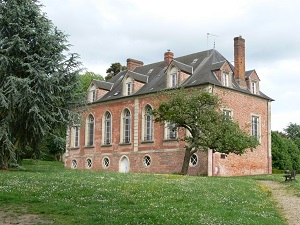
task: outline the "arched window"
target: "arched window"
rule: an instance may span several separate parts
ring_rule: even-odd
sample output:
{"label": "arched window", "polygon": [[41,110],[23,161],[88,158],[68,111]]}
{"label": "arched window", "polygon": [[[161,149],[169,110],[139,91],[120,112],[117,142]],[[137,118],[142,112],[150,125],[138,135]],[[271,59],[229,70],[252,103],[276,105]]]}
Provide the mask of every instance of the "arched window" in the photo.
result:
{"label": "arched window", "polygon": [[131,131],[131,118],[130,111],[127,109],[126,108],[123,112],[123,119],[122,117],[123,123],[123,128],[122,126],[123,132],[123,143],[130,143],[131,141],[131,135],[130,137]]}
{"label": "arched window", "polygon": [[150,105],[146,105],[145,109],[144,110],[144,139],[145,141],[149,141],[153,140],[153,117],[152,112],[151,114],[152,109]]}
{"label": "arched window", "polygon": [[111,114],[110,112],[106,112],[105,114],[104,121],[104,145],[109,145],[111,144],[112,124],[112,119]]}
{"label": "arched window", "polygon": [[89,146],[93,146],[94,142],[94,117],[91,115],[89,115],[87,120],[86,127],[86,145]]}

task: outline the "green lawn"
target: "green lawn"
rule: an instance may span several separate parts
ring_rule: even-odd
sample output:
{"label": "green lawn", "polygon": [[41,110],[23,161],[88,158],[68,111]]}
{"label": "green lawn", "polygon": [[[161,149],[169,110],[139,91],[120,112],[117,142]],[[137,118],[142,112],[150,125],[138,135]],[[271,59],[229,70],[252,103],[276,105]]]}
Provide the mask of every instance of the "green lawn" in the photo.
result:
{"label": "green lawn", "polygon": [[[281,175],[251,177],[227,178],[145,174],[125,174],[110,172],[101,172],[69,170],[63,168],[63,164],[55,162],[23,161],[24,170],[14,170],[7,172],[0,172],[0,211],[14,210],[16,213],[26,211],[33,214],[41,214],[42,218],[55,221],[53,224],[92,224],[165,224],[239,224],[257,224],[261,225],[274,224],[279,225],[285,223],[276,210],[275,206],[270,199],[270,191],[258,183],[256,179],[273,179],[283,181]],[[290,188],[299,188],[298,183],[296,186]]]}

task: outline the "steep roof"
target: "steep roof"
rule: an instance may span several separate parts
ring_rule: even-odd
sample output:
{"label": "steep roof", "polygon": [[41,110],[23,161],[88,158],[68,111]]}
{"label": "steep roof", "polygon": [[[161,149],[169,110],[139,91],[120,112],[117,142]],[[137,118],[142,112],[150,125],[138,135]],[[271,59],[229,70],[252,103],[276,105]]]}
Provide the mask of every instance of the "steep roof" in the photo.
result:
{"label": "steep roof", "polygon": [[[205,84],[210,84],[218,86],[223,86],[214,74],[213,71],[220,69],[223,64],[227,61],[233,72],[234,70],[233,65],[215,49],[213,49],[174,58],[171,64],[174,65],[179,69],[191,75],[183,82],[181,86],[188,87],[197,86]],[[109,82],[114,84],[109,92],[99,99],[98,102],[105,101],[127,97],[122,95],[122,83],[123,79],[126,74],[136,79],[145,83],[139,90],[131,95],[130,96],[153,93],[167,88],[166,69],[164,61],[154,63],[137,67],[133,71],[122,71],[118,74],[110,79]],[[247,89],[241,88],[233,77],[232,82],[233,82],[232,89],[249,94],[253,94]],[[271,100],[273,100],[261,92],[258,96]]]}

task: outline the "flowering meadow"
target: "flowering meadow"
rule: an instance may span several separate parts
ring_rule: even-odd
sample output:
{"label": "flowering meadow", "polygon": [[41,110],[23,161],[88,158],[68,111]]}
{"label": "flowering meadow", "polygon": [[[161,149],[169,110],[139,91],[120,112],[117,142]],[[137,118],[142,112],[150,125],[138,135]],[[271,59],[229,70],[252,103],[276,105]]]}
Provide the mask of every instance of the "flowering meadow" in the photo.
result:
{"label": "flowering meadow", "polygon": [[74,225],[79,224],[83,225],[88,224],[144,224],[198,224],[221,225],[238,224],[260,225],[275,224],[286,224],[277,211],[269,190],[258,183],[254,177],[234,177],[228,178],[169,175],[121,173],[112,172],[68,170],[64,168],[62,163],[25,160],[23,164],[23,169],[13,170],[6,172],[0,172],[0,211],[12,211],[17,215],[25,212],[39,215],[52,224],[66,224]]}

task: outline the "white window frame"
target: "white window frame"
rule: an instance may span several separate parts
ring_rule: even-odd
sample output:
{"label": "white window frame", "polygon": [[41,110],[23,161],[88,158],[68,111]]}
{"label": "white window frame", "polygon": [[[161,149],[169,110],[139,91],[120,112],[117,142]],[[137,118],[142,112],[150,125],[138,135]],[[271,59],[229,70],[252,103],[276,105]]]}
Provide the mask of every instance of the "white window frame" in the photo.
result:
{"label": "white window frame", "polygon": [[222,109],[222,111],[224,115],[229,117],[232,118],[232,110],[228,109]]}
{"label": "white window frame", "polygon": [[112,141],[112,114],[108,111],[106,111],[103,118],[103,142],[102,140],[103,145],[111,145]]}
{"label": "white window frame", "polygon": [[143,131],[142,136],[143,134],[143,140],[146,141],[153,141],[153,135],[154,127],[153,116],[150,111],[152,110],[152,107],[150,105],[146,105],[143,111],[144,111],[143,116]]}
{"label": "white window frame", "polygon": [[128,108],[124,109],[121,115],[121,134],[120,136],[121,138],[120,142],[126,144],[130,144],[131,142],[131,114]]}
{"label": "white window frame", "polygon": [[256,137],[259,142],[261,141],[261,129],[260,116],[256,115],[252,115],[251,118],[251,135],[255,137]]}
{"label": "white window frame", "polygon": [[167,76],[167,86],[170,88],[174,88],[178,86],[179,84],[179,82],[178,69],[174,66],[168,71]]}
{"label": "white window frame", "polygon": [[229,87],[229,73],[228,72],[224,72],[223,70],[222,75],[222,82],[224,86]]}
{"label": "white window frame", "polygon": [[199,158],[197,154],[195,153],[193,153],[190,158],[189,165],[190,167],[194,167],[198,164],[199,160]]}
{"label": "white window frame", "polygon": [[257,94],[257,82],[255,81],[251,81],[251,91],[253,94]]}
{"label": "white window frame", "polygon": [[124,95],[127,96],[132,94],[133,92],[133,79],[131,77],[127,77],[125,81],[124,86],[123,85],[125,92],[124,90]]}
{"label": "white window frame", "polygon": [[91,114],[89,114],[86,121],[86,135],[85,139],[86,143],[86,146],[93,146],[94,144],[94,137],[95,131],[94,133],[95,125],[95,120],[93,115]]}
{"label": "white window frame", "polygon": [[169,121],[165,123],[165,139],[168,140],[176,140],[178,137],[178,128],[177,128],[175,123],[171,122],[169,122]]}

